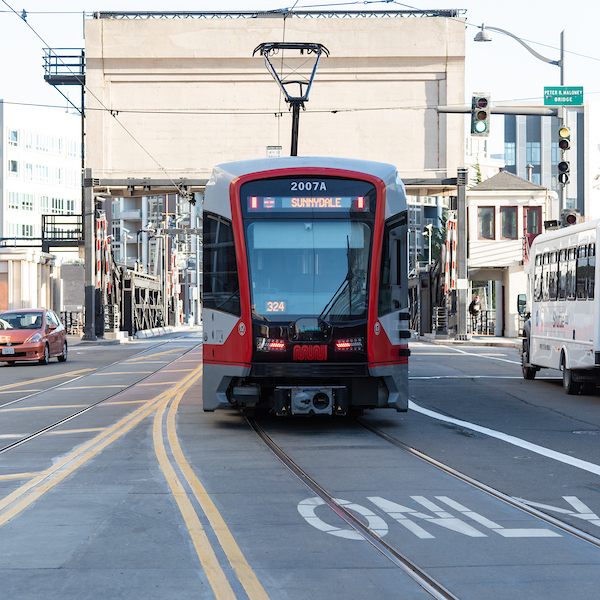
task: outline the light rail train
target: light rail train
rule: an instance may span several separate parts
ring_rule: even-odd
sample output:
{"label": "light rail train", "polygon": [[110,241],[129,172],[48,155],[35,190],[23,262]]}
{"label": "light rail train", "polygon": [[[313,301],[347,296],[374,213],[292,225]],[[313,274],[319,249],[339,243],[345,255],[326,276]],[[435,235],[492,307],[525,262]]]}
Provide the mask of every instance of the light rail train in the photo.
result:
{"label": "light rail train", "polygon": [[292,157],[233,162],[216,166],[206,187],[203,211],[203,409],[207,411],[234,406],[248,413],[263,409],[279,415],[348,415],[367,408],[387,407],[406,412],[408,399],[408,361],[407,226],[407,204],[404,186],[392,165],[351,159]]}

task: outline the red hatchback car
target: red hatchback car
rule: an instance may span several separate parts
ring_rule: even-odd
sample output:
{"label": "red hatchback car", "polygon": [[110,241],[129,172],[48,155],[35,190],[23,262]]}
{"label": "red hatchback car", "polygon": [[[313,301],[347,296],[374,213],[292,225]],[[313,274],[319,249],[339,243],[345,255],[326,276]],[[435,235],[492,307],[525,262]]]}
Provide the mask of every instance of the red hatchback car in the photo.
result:
{"label": "red hatchback car", "polygon": [[10,365],[14,365],[18,361],[36,361],[40,364],[47,365],[51,357],[57,357],[59,362],[65,362],[67,358],[67,343],[65,329],[54,312],[47,309],[21,309],[17,310],[10,310],[0,313],[0,362],[6,362]]}

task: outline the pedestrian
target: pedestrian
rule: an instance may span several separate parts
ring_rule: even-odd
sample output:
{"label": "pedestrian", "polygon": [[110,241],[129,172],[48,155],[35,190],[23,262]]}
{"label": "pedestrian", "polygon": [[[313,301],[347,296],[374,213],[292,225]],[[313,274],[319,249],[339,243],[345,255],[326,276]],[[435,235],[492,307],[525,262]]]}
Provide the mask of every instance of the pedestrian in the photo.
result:
{"label": "pedestrian", "polygon": [[480,300],[478,295],[475,295],[472,301],[469,306],[469,312],[471,315],[471,325],[472,333],[476,333],[479,321],[481,310],[481,305]]}

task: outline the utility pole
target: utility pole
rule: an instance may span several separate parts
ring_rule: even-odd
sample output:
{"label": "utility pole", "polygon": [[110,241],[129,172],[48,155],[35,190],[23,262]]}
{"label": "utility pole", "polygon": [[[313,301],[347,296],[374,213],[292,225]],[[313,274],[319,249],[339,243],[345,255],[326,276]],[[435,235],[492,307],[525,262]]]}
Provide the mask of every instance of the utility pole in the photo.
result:
{"label": "utility pole", "polygon": [[468,320],[468,291],[469,287],[468,282],[467,257],[467,216],[466,187],[468,179],[468,169],[459,167],[457,175],[457,248],[456,274],[457,278],[456,284],[457,290],[457,340],[467,340]]}
{"label": "utility pole", "polygon": [[96,262],[95,234],[96,230],[95,223],[95,211],[93,189],[92,169],[86,168],[84,174],[84,188],[83,192],[84,200],[83,205],[84,249],[85,255],[84,276],[85,298],[85,319],[83,340],[90,341],[97,341],[95,329],[95,304]]}

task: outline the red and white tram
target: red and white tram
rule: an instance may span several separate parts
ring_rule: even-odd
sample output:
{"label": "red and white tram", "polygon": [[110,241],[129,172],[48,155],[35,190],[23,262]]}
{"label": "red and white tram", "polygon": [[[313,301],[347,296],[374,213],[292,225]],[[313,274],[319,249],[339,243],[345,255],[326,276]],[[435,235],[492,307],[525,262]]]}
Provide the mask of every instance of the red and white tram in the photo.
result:
{"label": "red and white tram", "polygon": [[203,217],[203,407],[206,412],[229,406],[247,410],[267,409],[278,415],[350,414],[366,408],[390,407],[406,412],[408,400],[408,311],[406,243],[407,205],[404,186],[393,166],[381,163],[335,158],[292,157],[234,162],[216,166],[206,188]]}

